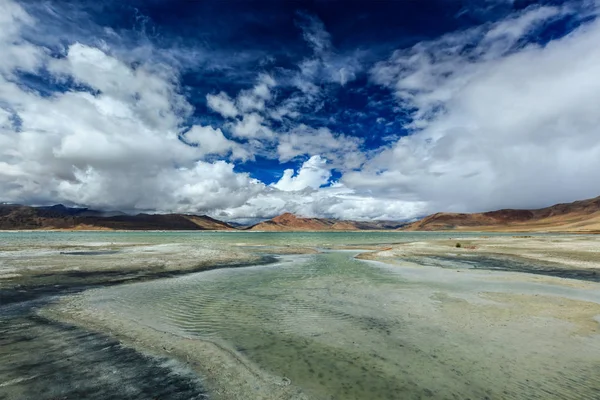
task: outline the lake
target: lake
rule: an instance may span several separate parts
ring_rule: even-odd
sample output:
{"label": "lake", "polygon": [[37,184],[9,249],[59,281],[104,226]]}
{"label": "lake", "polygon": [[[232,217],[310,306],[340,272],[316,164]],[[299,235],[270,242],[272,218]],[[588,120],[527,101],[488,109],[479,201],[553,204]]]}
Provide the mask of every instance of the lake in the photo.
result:
{"label": "lake", "polygon": [[[393,265],[355,259],[362,247],[453,237],[476,237],[482,234],[375,232],[344,233],[156,232],[25,232],[0,234],[3,247],[0,268],[10,269],[26,260],[32,264],[59,263],[69,267],[132,263],[132,256],[143,266],[147,258],[167,257],[173,262],[235,251],[252,255],[273,255],[276,261],[237,268],[223,268],[140,282],[107,286],[98,283],[67,293],[59,292],[0,307],[3,337],[0,372],[0,398],[192,398],[255,399],[282,398],[315,399],[531,399],[600,398],[600,337],[597,330],[600,301],[600,284],[525,274],[523,262],[517,272],[492,270],[466,269],[459,265]],[[315,248],[319,253],[291,254],[281,249]]]}

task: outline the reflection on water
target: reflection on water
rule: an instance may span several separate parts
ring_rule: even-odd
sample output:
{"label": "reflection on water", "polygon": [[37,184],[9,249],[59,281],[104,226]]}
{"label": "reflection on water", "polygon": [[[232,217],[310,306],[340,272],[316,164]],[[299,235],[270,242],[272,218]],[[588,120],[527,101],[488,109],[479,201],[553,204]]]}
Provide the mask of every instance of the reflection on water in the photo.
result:
{"label": "reflection on water", "polygon": [[[545,314],[544,302],[532,303],[531,310],[521,307],[515,311],[517,316],[508,318],[508,306],[495,299],[473,304],[463,300],[460,290],[453,294],[450,281],[442,290],[351,258],[350,253],[335,252],[308,256],[286,258],[278,265],[232,270],[218,270],[172,279],[116,287],[88,292],[82,304],[96,313],[107,313],[124,321],[185,337],[214,341],[248,359],[264,369],[291,382],[315,399],[403,399],[434,398],[575,399],[598,398],[600,391],[600,336],[589,332],[573,334],[576,320],[562,321]],[[450,271],[439,270],[443,282]]]}

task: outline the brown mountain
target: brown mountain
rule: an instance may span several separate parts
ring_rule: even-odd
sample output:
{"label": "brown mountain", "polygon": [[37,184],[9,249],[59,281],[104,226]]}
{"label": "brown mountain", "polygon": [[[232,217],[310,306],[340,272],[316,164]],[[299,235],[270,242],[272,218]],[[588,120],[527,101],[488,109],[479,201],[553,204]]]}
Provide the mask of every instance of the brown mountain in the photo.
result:
{"label": "brown mountain", "polygon": [[181,214],[145,214],[129,215],[117,212],[105,212],[80,208],[71,208],[60,205],[45,207],[34,207],[19,205],[0,205],[0,230],[60,229],[69,230],[222,230],[233,229],[230,225],[207,216],[201,216]]}
{"label": "brown mountain", "polygon": [[398,228],[402,224],[391,221],[371,221],[367,222],[357,221],[351,221],[323,218],[309,218],[299,217],[290,213],[285,213],[272,219],[261,222],[249,228],[249,230],[258,231],[336,231],[359,230],[371,230],[394,229]]}
{"label": "brown mountain", "polygon": [[401,230],[419,231],[455,230],[472,231],[520,231],[524,232],[545,231],[600,232],[600,196],[592,199],[577,201],[571,203],[559,204],[544,208],[531,210],[506,209],[488,212],[467,214],[457,213],[437,213],[405,226]]}

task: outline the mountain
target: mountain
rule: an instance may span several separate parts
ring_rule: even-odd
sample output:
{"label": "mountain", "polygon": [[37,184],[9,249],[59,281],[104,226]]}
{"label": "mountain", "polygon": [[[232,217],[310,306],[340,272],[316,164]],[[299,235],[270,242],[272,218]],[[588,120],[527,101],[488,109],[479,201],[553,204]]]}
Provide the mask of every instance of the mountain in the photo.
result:
{"label": "mountain", "polygon": [[337,231],[360,230],[372,230],[395,229],[403,224],[391,221],[372,221],[366,222],[341,220],[325,218],[309,218],[299,217],[290,213],[285,213],[272,219],[261,222],[249,228],[249,230],[258,231]]}
{"label": "mountain", "polygon": [[577,201],[570,203],[558,204],[545,208],[530,210],[506,209],[481,213],[464,214],[460,213],[437,213],[405,226],[401,230],[416,231],[459,230],[468,231],[520,231],[524,232],[545,231],[600,232],[600,196],[592,199]]}
{"label": "mountain", "polygon": [[107,217],[121,215],[128,215],[120,211],[102,211],[94,210],[87,208],[73,208],[67,207],[61,204],[56,204],[58,205],[35,207],[41,210],[48,212],[53,212],[60,215],[82,216],[86,216]]}
{"label": "mountain", "polygon": [[92,210],[85,208],[71,208],[60,205],[45,207],[33,207],[20,205],[0,204],[0,230],[60,229],[79,230],[223,230],[234,229],[230,225],[207,216],[202,216],[182,214],[144,214],[130,215],[115,211],[108,212]]}

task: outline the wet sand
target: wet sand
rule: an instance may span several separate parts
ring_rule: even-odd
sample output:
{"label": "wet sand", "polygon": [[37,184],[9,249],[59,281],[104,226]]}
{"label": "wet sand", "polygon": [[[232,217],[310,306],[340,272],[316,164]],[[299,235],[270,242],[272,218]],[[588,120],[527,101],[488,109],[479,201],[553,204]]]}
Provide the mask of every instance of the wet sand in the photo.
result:
{"label": "wet sand", "polygon": [[[371,251],[337,251],[321,253],[307,247],[290,245],[278,252],[305,254],[279,256],[280,263],[230,270],[214,270],[165,279],[96,289],[65,297],[52,306],[36,307],[35,317],[106,340],[147,360],[174,360],[183,376],[196,375],[196,395],[220,399],[449,399],[456,398],[523,399],[587,399],[600,397],[600,284],[590,272],[595,272],[598,243],[594,237],[551,236],[530,238],[514,237],[468,238],[420,240],[405,244],[365,245]],[[233,250],[255,257],[277,252],[277,246],[240,243]],[[73,258],[117,257],[112,253],[67,255]],[[17,355],[22,347],[17,340],[9,352]],[[191,384],[185,380],[174,382],[172,388]],[[9,382],[5,388],[25,387]],[[167,391],[163,398],[179,398]],[[153,379],[148,376],[138,375],[143,382]],[[576,279],[564,279],[564,270]],[[140,364],[126,363],[135,371]]]}

